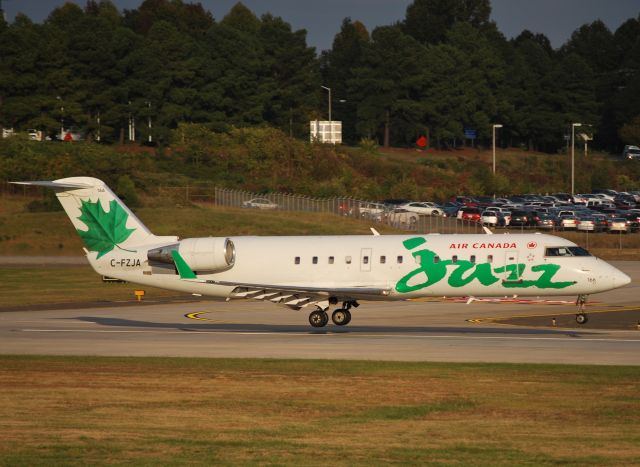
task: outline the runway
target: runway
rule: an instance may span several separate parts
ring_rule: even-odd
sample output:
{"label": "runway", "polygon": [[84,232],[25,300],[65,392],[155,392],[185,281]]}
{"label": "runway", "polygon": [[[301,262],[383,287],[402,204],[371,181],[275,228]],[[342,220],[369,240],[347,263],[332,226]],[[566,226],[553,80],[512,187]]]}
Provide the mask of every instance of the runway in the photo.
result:
{"label": "runway", "polygon": [[[574,297],[560,297],[553,300],[535,299],[474,302],[468,305],[465,300],[439,299],[411,302],[368,302],[353,310],[353,321],[345,328],[333,325],[318,329],[308,326],[308,310],[294,311],[268,303],[239,301],[223,302],[187,299],[172,303],[140,304],[134,303],[72,308],[53,306],[0,312],[0,354],[15,354],[275,358],[394,360],[403,361],[551,363],[619,365],[640,365],[640,330],[636,324],[640,310],[640,261],[613,263],[633,278],[632,283],[623,288],[591,297],[590,320],[586,326],[578,327],[573,318],[575,314]],[[556,328],[550,325],[555,318]]]}
{"label": "runway", "polygon": [[[578,328],[573,319],[575,308],[571,303],[576,297],[563,297],[550,303],[542,300],[509,301],[505,303],[483,302],[467,305],[464,301],[436,300],[409,302],[366,302],[353,311],[353,322],[344,328],[332,325],[319,329],[311,328],[307,323],[308,311],[293,311],[268,303],[240,301],[225,302],[188,300],[176,303],[61,309],[44,309],[0,312],[0,354],[102,355],[107,356],[158,356],[311,359],[339,359],[415,361],[544,363],[624,365],[640,365],[640,331],[635,324],[639,294],[640,262],[620,262],[615,265],[633,277],[632,283],[622,289],[593,296],[593,304],[589,308],[591,319],[587,326]],[[557,327],[551,327],[552,318],[556,319]]]}

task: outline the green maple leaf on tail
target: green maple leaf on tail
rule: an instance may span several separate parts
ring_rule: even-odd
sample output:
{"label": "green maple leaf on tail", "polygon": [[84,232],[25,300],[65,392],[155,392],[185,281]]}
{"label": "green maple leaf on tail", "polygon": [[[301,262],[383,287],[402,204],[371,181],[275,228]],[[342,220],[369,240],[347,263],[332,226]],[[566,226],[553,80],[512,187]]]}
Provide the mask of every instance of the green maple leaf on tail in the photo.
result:
{"label": "green maple leaf on tail", "polygon": [[85,245],[91,251],[98,252],[98,259],[112,250],[119,244],[127,240],[131,234],[136,229],[130,229],[126,228],[126,224],[128,217],[128,213],[114,200],[110,201],[109,206],[109,212],[104,211],[99,200],[94,203],[87,201],[82,201],[82,205],[80,209],[82,214],[77,218],[88,226],[88,231],[77,230]]}

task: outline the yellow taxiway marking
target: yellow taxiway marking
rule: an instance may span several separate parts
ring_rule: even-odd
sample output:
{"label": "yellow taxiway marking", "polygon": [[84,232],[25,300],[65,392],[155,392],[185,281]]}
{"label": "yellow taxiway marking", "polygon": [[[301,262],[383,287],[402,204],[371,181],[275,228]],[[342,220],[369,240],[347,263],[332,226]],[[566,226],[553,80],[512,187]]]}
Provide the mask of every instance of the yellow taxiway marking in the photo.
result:
{"label": "yellow taxiway marking", "polygon": [[204,321],[216,323],[225,323],[225,321],[221,320],[217,320],[204,317],[202,315],[213,313],[212,311],[202,311],[198,312],[194,312],[186,314],[185,313],[185,317],[190,319]]}
{"label": "yellow taxiway marking", "polygon": [[[577,309],[574,313],[563,313],[547,314],[549,313],[534,314],[520,315],[504,317],[493,317],[469,319],[465,321],[475,324],[480,324],[484,322],[493,322],[496,324],[508,324],[506,323],[496,323],[496,321],[526,318],[535,318],[548,317],[552,318],[558,316],[567,316],[577,314]],[[609,309],[593,310],[585,310],[585,314],[606,313],[620,312],[638,310],[640,307],[636,305],[632,306],[626,306],[610,305],[614,308]]]}

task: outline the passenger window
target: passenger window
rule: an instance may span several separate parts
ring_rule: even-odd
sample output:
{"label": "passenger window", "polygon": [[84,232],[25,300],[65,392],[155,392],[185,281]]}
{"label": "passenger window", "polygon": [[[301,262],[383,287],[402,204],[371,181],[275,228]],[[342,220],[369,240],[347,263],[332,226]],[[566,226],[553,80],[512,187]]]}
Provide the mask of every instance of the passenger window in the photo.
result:
{"label": "passenger window", "polygon": [[458,259],[458,256],[457,255],[453,255],[452,258],[452,263],[455,263],[453,264],[457,263]]}
{"label": "passenger window", "polygon": [[351,256],[346,256],[345,259],[346,264],[351,264],[352,260]]}
{"label": "passenger window", "polygon": [[380,264],[385,264],[386,262],[386,256],[380,256]]}
{"label": "passenger window", "polygon": [[367,256],[363,256],[363,264],[369,264],[369,257]]}
{"label": "passenger window", "polygon": [[316,256],[315,255],[312,259],[312,263],[314,264],[318,264],[318,257]]}
{"label": "passenger window", "polygon": [[434,256],[434,258],[433,262],[435,263],[439,263],[440,261],[440,257],[438,256]]}
{"label": "passenger window", "polygon": [[295,261],[294,261],[296,265],[299,265],[300,263],[300,257],[295,257]]}
{"label": "passenger window", "polygon": [[401,256],[397,256],[397,262],[398,264],[402,264],[403,262],[403,256],[399,255]]}
{"label": "passenger window", "polygon": [[492,263],[493,261],[493,255],[488,255],[487,257],[487,261],[488,263]]}
{"label": "passenger window", "polygon": [[471,255],[470,257],[470,261],[471,263],[475,263],[476,261],[476,257],[475,255]]}
{"label": "passenger window", "polygon": [[334,258],[333,256],[329,256],[328,260],[328,264],[334,264]]}

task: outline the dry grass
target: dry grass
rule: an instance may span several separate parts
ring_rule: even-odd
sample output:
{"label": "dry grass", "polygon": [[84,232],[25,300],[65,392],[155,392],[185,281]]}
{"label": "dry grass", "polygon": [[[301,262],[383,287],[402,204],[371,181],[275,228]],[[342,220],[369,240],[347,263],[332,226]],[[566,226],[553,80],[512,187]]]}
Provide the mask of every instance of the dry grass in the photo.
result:
{"label": "dry grass", "polygon": [[137,464],[234,464],[343,465],[391,463],[489,465],[638,465],[640,457],[640,403],[637,397],[640,386],[639,368],[550,366],[414,364],[367,362],[236,360],[0,357],[0,430],[0,463],[9,465],[130,463]]}
{"label": "dry grass", "polygon": [[[52,304],[78,302],[125,301],[134,299],[134,291],[142,287],[138,285],[129,283],[103,283],[101,277],[88,266],[74,266],[76,267],[26,268],[0,268],[0,306],[14,306],[40,304]],[[179,292],[165,290],[145,286],[145,301],[153,300],[180,295]]]}
{"label": "dry grass", "polygon": [[[288,212],[264,212],[253,210],[202,205],[198,206],[141,208],[136,211],[137,216],[157,235],[178,235],[183,238],[201,236],[260,235],[315,235],[370,234],[370,223],[324,213]],[[29,213],[24,211],[24,206],[29,199],[13,197],[3,197],[0,206],[0,255],[82,255],[82,243],[65,213],[61,211],[55,212]],[[382,233],[398,233],[398,231],[389,227],[378,227]]]}

